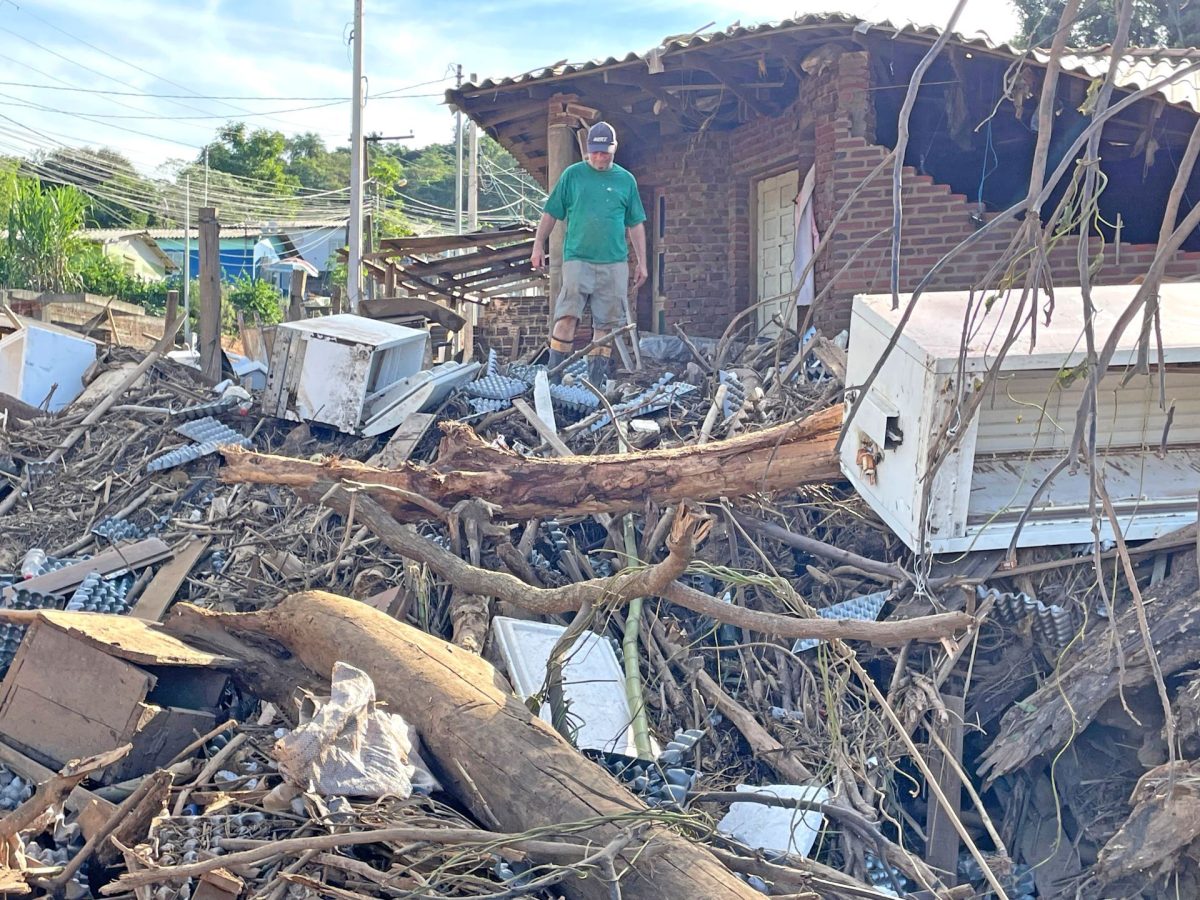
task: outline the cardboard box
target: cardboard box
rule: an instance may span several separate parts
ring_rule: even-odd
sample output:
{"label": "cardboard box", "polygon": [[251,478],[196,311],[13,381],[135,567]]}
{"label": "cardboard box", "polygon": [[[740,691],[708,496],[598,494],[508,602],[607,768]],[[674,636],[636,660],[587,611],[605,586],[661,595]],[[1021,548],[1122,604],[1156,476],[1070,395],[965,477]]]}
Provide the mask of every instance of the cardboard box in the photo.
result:
{"label": "cardboard box", "polygon": [[214,727],[219,701],[235,660],[197,650],[141,620],[126,617],[46,611],[30,627],[0,688],[0,733],[5,741],[50,768],[58,769],[69,760],[112,749],[129,741],[133,752],[100,775],[101,782],[113,783],[151,772],[169,761],[200,734]]}

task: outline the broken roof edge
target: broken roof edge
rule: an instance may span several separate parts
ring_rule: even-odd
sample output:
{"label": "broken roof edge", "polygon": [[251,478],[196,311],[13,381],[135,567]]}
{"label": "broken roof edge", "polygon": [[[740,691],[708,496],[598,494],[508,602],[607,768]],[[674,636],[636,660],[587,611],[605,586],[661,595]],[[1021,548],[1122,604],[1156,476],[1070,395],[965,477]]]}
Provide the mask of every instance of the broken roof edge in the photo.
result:
{"label": "broken roof edge", "polygon": [[[630,52],[619,58],[612,56],[580,63],[561,63],[513,76],[470,83],[446,91],[445,102],[471,115],[464,101],[512,88],[551,83],[642,62],[649,68],[658,65],[661,59],[697,48],[757,38],[766,35],[830,29],[847,29],[843,37],[871,32],[890,32],[892,37],[934,41],[944,33],[942,28],[910,22],[897,25],[887,20],[875,22],[840,13],[802,15],[780,21],[667,39],[644,53]],[[1122,58],[1125,63],[1117,76],[1118,88],[1143,89],[1160,78],[1173,74],[1183,67],[1200,63],[1200,48],[1131,48]],[[970,36],[952,31],[950,41],[959,46],[1017,60],[1025,56],[1041,68],[1049,60],[1049,52],[1042,49],[1024,50],[1008,42],[996,42],[985,32],[979,31]],[[1064,72],[1093,77],[1101,76],[1106,72],[1110,55],[1108,46],[1091,49],[1069,49],[1059,61]],[[1187,88],[1161,92],[1170,104],[1190,107],[1200,113],[1200,74],[1199,70],[1186,80]],[[1169,88],[1182,88],[1178,81]],[[1163,73],[1164,66],[1172,72]]]}

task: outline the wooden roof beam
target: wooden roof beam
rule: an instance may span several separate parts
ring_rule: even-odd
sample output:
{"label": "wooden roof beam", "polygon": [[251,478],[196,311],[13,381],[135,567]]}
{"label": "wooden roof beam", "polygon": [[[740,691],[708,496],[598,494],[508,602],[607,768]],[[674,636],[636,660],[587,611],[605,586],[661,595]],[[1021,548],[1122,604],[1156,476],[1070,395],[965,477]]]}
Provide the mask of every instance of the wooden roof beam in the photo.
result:
{"label": "wooden roof beam", "polygon": [[620,70],[607,73],[607,83],[636,88],[648,94],[655,101],[654,114],[657,116],[665,113],[677,127],[683,127],[682,112],[679,108],[679,100],[654,82],[655,76],[639,74],[631,70]]}
{"label": "wooden roof beam", "polygon": [[758,97],[753,89],[748,89],[739,83],[745,79],[732,70],[715,60],[709,59],[696,59],[691,62],[696,68],[709,74],[716,78],[735,96],[760,116],[771,117],[777,114],[777,110],[768,103]]}

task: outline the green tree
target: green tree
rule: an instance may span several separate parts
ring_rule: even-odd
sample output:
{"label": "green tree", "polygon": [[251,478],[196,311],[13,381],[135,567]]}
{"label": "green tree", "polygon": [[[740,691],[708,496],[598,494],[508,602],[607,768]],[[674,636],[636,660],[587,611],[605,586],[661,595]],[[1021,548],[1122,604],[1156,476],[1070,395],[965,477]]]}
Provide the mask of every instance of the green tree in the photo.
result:
{"label": "green tree", "polygon": [[299,179],[287,172],[287,140],[281,132],[264,129],[249,130],[243,122],[231,122],[219,130],[217,140],[207,145],[197,157],[197,164],[207,164],[208,169],[224,172],[245,179],[253,179],[262,183],[261,189],[291,194],[300,184]]}
{"label": "green tree", "polygon": [[145,227],[160,223],[163,199],[158,185],[139,174],[127,157],[117,151],[104,147],[62,147],[54,150],[38,159],[25,173],[46,182],[79,186],[87,194],[88,206],[85,222],[87,227],[105,228],[126,226]]}
{"label": "green tree", "polygon": [[[1193,47],[1200,44],[1200,4],[1186,0],[1164,0],[1160,3],[1149,0],[1133,0],[1134,6],[1129,41],[1131,47],[1152,46]],[[1068,45],[1079,48],[1103,46],[1112,43],[1116,33],[1118,2],[1114,0],[1095,0],[1082,4],[1080,13],[1070,31]],[[1065,0],[1012,0],[1021,19],[1021,32],[1016,41],[1024,46],[1049,47],[1065,4]]]}
{"label": "green tree", "polygon": [[312,190],[331,191],[345,188],[349,183],[350,166],[348,149],[329,151],[320,136],[310,132],[286,139],[284,154],[286,161],[286,173],[294,178],[301,187]]}

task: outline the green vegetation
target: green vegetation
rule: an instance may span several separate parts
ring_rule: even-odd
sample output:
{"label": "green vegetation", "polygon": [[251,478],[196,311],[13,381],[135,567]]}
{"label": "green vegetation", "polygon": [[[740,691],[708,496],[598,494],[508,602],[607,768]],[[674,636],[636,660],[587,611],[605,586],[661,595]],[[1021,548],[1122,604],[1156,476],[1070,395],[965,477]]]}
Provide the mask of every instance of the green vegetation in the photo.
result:
{"label": "green vegetation", "polygon": [[[1130,33],[1130,45],[1137,47],[1159,46],[1192,47],[1200,45],[1200,5],[1182,0],[1166,0],[1162,4],[1150,0],[1135,0]],[[1118,3],[1114,0],[1099,0],[1081,6],[1081,14],[1071,28],[1067,45],[1078,48],[1097,47],[1112,43],[1116,33]],[[1021,35],[1018,40],[1024,46],[1049,46],[1065,5],[1065,0],[1012,0],[1021,19]]]}
{"label": "green vegetation", "polygon": [[86,203],[81,193],[72,187],[51,187],[10,173],[0,176],[0,200],[4,235],[0,245],[0,283],[32,290],[59,292],[75,289],[79,282],[78,275],[72,270],[71,259],[82,248],[78,233],[84,222]]}
{"label": "green vegetation", "polygon": [[[236,312],[240,311],[250,320],[255,314],[264,325],[275,324],[282,320],[284,299],[282,293],[270,282],[254,279],[242,274],[233,282],[226,286],[223,312],[236,321]],[[226,330],[236,330],[234,327]]]}

